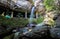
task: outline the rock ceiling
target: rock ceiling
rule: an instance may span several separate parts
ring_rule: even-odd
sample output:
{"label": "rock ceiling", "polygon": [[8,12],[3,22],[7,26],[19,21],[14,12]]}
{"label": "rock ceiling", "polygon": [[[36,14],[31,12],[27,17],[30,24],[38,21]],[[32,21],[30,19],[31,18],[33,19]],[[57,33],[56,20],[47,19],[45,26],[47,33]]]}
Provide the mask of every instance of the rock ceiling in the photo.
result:
{"label": "rock ceiling", "polygon": [[29,1],[31,0],[17,0],[19,1],[15,0],[0,0],[0,7],[1,5],[2,4],[9,7],[10,9],[18,11],[24,11],[22,12],[28,11],[29,12],[32,6],[32,5]]}

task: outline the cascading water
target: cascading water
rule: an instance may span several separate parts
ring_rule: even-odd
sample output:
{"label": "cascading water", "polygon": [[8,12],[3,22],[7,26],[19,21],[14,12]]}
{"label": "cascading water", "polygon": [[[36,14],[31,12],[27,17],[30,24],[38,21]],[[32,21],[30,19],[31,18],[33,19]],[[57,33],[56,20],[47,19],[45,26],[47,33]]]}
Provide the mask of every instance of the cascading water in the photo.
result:
{"label": "cascading water", "polygon": [[29,24],[32,24],[33,19],[35,10],[35,7],[33,5],[31,12],[29,22]]}

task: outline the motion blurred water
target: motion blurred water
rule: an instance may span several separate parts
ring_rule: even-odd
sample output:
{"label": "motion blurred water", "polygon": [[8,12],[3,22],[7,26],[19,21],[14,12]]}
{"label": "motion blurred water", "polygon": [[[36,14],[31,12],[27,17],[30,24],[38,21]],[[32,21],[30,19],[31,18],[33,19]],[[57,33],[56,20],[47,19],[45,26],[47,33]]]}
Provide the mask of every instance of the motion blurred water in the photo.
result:
{"label": "motion blurred water", "polygon": [[35,8],[33,5],[31,12],[29,22],[31,24],[33,20],[34,16]]}

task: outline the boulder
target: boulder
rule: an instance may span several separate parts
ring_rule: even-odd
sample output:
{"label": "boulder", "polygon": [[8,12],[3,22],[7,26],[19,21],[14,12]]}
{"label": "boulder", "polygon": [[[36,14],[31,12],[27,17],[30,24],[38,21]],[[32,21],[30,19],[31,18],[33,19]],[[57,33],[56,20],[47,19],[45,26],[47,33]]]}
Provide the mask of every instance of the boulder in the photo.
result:
{"label": "boulder", "polygon": [[[0,3],[1,3],[9,7],[10,9],[23,12],[28,11],[28,13],[31,9],[32,5],[29,1],[25,0],[17,0],[19,1],[15,0],[1,0]],[[2,5],[1,4],[1,6],[2,6]],[[5,7],[5,6],[4,5],[4,7]]]}
{"label": "boulder", "polygon": [[39,14],[40,13],[44,14],[45,13],[45,9],[44,5],[40,5],[36,8],[36,12],[37,10]]}
{"label": "boulder", "polygon": [[20,9],[22,11],[30,11],[32,6],[32,4],[30,2],[26,1],[17,1],[15,5],[17,5],[15,7],[17,8],[14,8],[19,10]]}
{"label": "boulder", "polygon": [[60,28],[52,28],[51,30],[50,28],[50,33],[52,38],[55,38],[60,39]]}

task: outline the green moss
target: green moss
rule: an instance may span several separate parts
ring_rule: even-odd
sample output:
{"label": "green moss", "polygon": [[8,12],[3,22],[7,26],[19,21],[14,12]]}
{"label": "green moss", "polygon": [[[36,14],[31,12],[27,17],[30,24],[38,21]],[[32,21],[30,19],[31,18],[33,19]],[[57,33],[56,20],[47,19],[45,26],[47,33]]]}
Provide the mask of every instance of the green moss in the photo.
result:
{"label": "green moss", "polygon": [[37,23],[39,23],[43,22],[44,18],[42,16],[37,19]]}
{"label": "green moss", "polygon": [[55,6],[54,5],[54,0],[44,0],[44,4],[47,11],[54,10]]}
{"label": "green moss", "polygon": [[4,25],[8,25],[14,27],[16,26],[23,27],[28,23],[28,19],[21,18],[17,18],[7,19],[5,17],[1,17],[0,15],[0,24]]}
{"label": "green moss", "polygon": [[33,19],[33,23],[34,22],[38,24],[42,22],[43,22],[44,19],[43,16],[40,17],[36,19]]}

